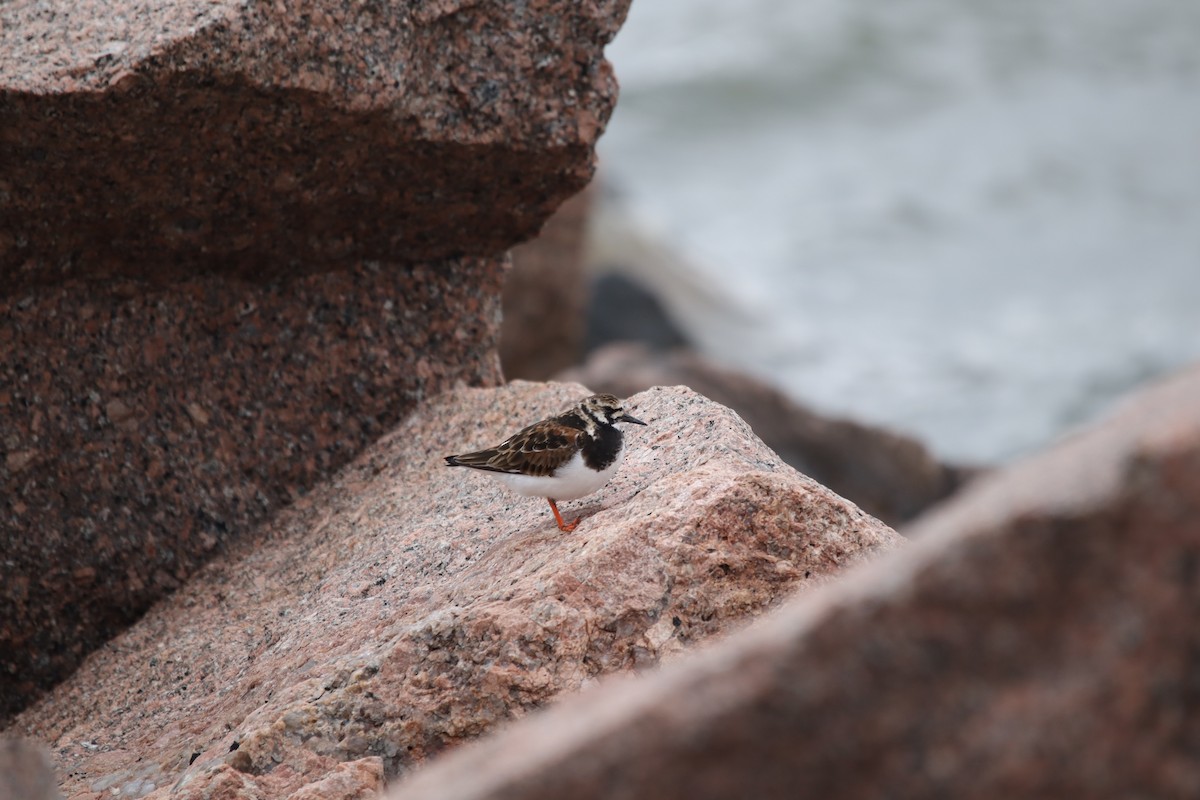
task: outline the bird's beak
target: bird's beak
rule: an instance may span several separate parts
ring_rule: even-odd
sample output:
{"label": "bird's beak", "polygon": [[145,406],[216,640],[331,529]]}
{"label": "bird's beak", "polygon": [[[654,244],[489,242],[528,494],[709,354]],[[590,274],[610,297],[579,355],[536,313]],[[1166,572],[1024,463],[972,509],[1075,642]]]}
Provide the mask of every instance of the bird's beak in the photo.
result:
{"label": "bird's beak", "polygon": [[631,423],[641,425],[645,425],[648,424],[624,412],[622,412],[621,416],[617,417],[617,421]]}

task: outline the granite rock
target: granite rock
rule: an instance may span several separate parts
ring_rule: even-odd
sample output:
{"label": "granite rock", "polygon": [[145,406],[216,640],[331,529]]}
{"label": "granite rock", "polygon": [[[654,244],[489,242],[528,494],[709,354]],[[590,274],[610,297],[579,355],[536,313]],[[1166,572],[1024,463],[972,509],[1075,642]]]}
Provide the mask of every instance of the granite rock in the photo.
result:
{"label": "granite rock", "polygon": [[839,798],[918,797],[989,798],[1193,798],[1200,795],[1200,684],[1198,677],[1200,582],[1200,368],[1134,396],[1108,420],[1031,459],[983,478],[908,530],[914,544],[802,596],[718,645],[651,675],[598,687],[424,768],[390,795],[395,800],[480,800],[562,798]]}
{"label": "granite rock", "polygon": [[0,800],[62,800],[57,788],[53,767],[44,748],[31,741],[19,739],[0,739]]}
{"label": "granite rock", "polygon": [[579,361],[582,355],[588,291],[584,272],[583,248],[592,191],[586,190],[564,203],[546,224],[538,238],[514,248],[511,253],[513,266],[505,279],[502,298],[503,319],[499,347],[502,368],[506,379],[544,380]]}
{"label": "granite rock", "polygon": [[910,437],[875,426],[821,414],[794,401],[775,388],[749,374],[717,364],[694,351],[682,349],[659,351],[639,343],[611,344],[590,354],[586,362],[559,375],[560,380],[573,380],[603,391],[625,396],[655,385],[682,384],[736,411],[766,443],[790,465],[847,498],[872,515],[892,525],[902,524],[951,494],[975,474],[973,469],[941,463],[924,445]]}
{"label": "granite rock", "polygon": [[129,281],[44,287],[0,300],[0,645],[0,721],[72,670],[87,653],[139,616],[158,597],[178,587],[202,563],[348,461],[365,444],[391,428],[423,398],[459,384],[490,385],[501,380],[495,354],[502,259],[463,259],[408,267],[372,265],[257,283],[211,274],[157,288]]}
{"label": "granite rock", "polygon": [[506,248],[534,234],[556,206],[584,186],[593,171],[593,147],[615,102],[616,84],[601,51],[623,20],[628,0],[498,2],[184,1],[11,0],[0,4],[0,552],[0,723],[215,553],[338,467],[427,396],[459,384],[490,385],[501,380],[496,357],[497,306]]}
{"label": "granite rock", "polygon": [[337,764],[328,774],[292,793],[286,800],[376,800],[384,786],[384,777],[382,761],[377,755],[353,761]]}
{"label": "granite rock", "polygon": [[[595,303],[588,313],[612,315],[619,322],[612,326],[590,322],[587,343],[590,350],[607,342],[623,340],[642,341],[655,348],[669,347],[680,335],[701,350],[723,351],[726,340],[748,326],[762,325],[760,313],[734,292],[730,292],[724,279],[714,279],[712,265],[704,265],[670,245],[661,234],[635,215],[629,204],[600,174],[589,215],[584,258],[589,273],[596,278],[591,295]],[[621,305],[599,305],[611,301]]]}
{"label": "granite rock", "polygon": [[659,352],[692,346],[688,338],[663,305],[658,296],[635,277],[618,272],[605,272],[593,277],[590,286],[584,347],[590,361],[593,352],[617,343],[637,342]]}
{"label": "granite rock", "polygon": [[595,169],[593,147],[615,103],[617,84],[601,52],[623,21],[629,0],[503,2],[499,0],[400,0],[396,2],[185,0],[165,4],[134,0],[8,0],[0,9],[0,295],[72,277],[131,277],[160,281],[210,270],[252,276],[373,261],[414,263],[464,256],[493,256],[535,233],[554,208],[585,185]]}
{"label": "granite rock", "polygon": [[463,389],[430,401],[336,476],[279,513],[252,542],[241,542],[91,657],[73,676],[17,718],[10,731],[48,743],[72,798],[96,800],[127,784],[149,798],[283,798],[335,777],[341,762],[378,758],[389,778],[402,774],[427,757],[528,713],[606,673],[642,669],[670,659],[694,643],[733,629],[794,591],[825,583],[846,567],[903,541],[890,529],[779,461],[733,413],[683,388],[655,389],[629,399],[628,407],[649,425],[632,430],[625,464],[607,488],[566,508],[585,517],[574,534],[561,533],[544,502],[509,494],[486,475],[445,468],[441,456],[484,445],[587,394],[583,386],[515,383],[500,389]]}

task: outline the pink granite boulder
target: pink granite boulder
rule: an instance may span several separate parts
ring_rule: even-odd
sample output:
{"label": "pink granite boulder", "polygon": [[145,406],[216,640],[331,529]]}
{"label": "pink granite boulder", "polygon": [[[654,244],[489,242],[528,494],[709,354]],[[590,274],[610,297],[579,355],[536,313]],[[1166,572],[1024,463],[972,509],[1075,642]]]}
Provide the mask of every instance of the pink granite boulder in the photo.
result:
{"label": "pink granite boulder", "polygon": [[538,238],[512,249],[513,268],[505,277],[502,299],[503,318],[499,344],[501,364],[506,379],[545,380],[578,362],[582,354],[587,313],[587,279],[584,261],[584,245],[593,190],[588,189],[563,204],[547,223]]}
{"label": "pink granite boulder", "polygon": [[0,724],[207,560],[327,476],[429,396],[455,386],[499,383],[496,341],[500,287],[508,247],[534,234],[552,211],[590,179],[596,141],[615,102],[616,83],[601,51],[622,22],[628,1],[418,2],[183,0],[171,3],[10,0],[0,3],[0,553]]}
{"label": "pink granite boulder", "polygon": [[584,186],[593,172],[593,147],[615,103],[616,83],[601,51],[622,23],[629,0],[485,2],[399,2],[184,0],[170,3],[11,0],[0,7],[0,295],[32,283],[102,275],[161,280],[206,270],[256,276],[352,265],[362,260],[427,261],[465,255],[492,256],[533,235],[558,204]]}
{"label": "pink granite boulder", "polygon": [[651,675],[597,687],[430,765],[388,796],[394,800],[519,800],[650,798],[677,800],[912,797],[997,798],[1192,798],[1200,796],[1200,672],[1200,368],[1135,395],[1104,422],[1027,461],[987,476],[907,531],[916,543],[793,600],[746,631]]}
{"label": "pink granite boulder", "polygon": [[31,741],[18,739],[0,739],[0,800],[61,800],[61,796],[57,790],[54,769],[44,748]]}
{"label": "pink granite boulder", "polygon": [[18,717],[11,731],[48,743],[70,798],[97,800],[126,785],[139,796],[178,800],[216,796],[280,800],[311,786],[356,786],[340,764],[376,758],[389,778],[403,774],[430,756],[488,732],[608,673],[645,669],[683,653],[693,644],[735,629],[793,592],[827,582],[848,566],[901,543],[895,532],[780,462],[733,413],[683,388],[658,389],[630,398],[629,407],[649,425],[629,432],[629,453],[616,479],[595,495],[563,507],[585,517],[573,534],[559,532],[544,501],[511,495],[484,475],[444,467],[442,456],[489,443],[587,393],[577,385],[514,384],[500,389],[457,391],[430,402],[325,484],[278,515],[253,542],[236,546],[92,656],[76,674]]}
{"label": "pink granite boulder", "polygon": [[360,448],[392,427],[423,398],[459,384],[486,385],[500,381],[496,344],[502,259],[464,259],[410,267],[367,267],[292,277],[262,284],[208,274],[157,288],[129,281],[49,287],[0,300],[0,644],[0,721],[72,670],[86,654],[143,613],[155,599],[180,586],[202,562],[219,553],[349,460]]}

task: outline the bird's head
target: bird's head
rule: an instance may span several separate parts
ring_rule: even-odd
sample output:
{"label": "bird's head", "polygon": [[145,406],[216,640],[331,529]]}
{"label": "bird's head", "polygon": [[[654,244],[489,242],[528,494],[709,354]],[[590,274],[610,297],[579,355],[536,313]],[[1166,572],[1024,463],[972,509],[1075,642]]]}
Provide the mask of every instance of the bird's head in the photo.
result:
{"label": "bird's head", "polygon": [[619,423],[629,423],[641,425],[647,424],[627,413],[624,409],[622,401],[612,394],[597,394],[586,398],[580,402],[579,407],[582,412],[599,423],[613,425]]}

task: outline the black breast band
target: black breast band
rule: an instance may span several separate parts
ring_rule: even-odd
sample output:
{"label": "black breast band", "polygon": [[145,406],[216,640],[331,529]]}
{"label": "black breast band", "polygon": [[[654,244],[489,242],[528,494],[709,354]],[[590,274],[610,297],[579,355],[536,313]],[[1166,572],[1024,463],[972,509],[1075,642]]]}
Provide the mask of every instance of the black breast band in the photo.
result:
{"label": "black breast band", "polygon": [[602,471],[613,464],[622,446],[623,434],[617,427],[609,425],[598,425],[596,437],[588,437],[582,449],[582,457],[586,466],[597,471]]}

